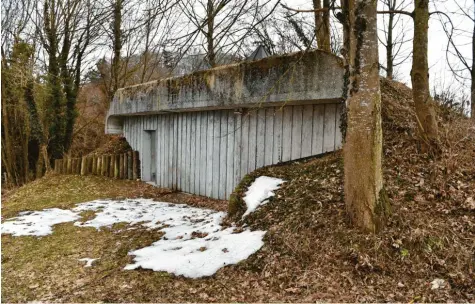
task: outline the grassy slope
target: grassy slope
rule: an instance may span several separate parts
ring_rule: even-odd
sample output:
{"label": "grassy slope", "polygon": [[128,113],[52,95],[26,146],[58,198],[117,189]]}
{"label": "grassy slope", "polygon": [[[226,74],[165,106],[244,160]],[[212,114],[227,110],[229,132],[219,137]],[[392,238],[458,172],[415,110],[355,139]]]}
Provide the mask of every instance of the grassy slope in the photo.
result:
{"label": "grassy slope", "polygon": [[[347,301],[473,301],[475,236],[474,212],[466,202],[469,197],[475,197],[475,141],[468,129],[474,126],[459,118],[453,120],[449,114],[441,112],[442,138],[444,154],[439,160],[431,160],[417,153],[409,90],[401,85],[383,81],[383,101],[385,142],[384,149],[384,176],[394,212],[380,235],[364,235],[353,229],[347,219],[342,194],[342,161],[339,153],[305,161],[259,169],[245,179],[241,193],[254,177],[264,174],[288,180],[271,201],[244,221],[253,228],[268,229],[265,247],[245,262],[221,270],[209,279],[191,280],[150,271],[121,271],[128,260],[127,251],[147,245],[160,237],[159,233],[141,230],[121,231],[120,225],[104,231],[75,227],[70,223],[57,226],[53,235],[42,238],[2,236],[2,297],[4,301],[27,301],[34,300],[140,302],[181,301]],[[142,183],[126,181],[114,181],[97,177],[51,176],[30,184],[8,195],[2,206],[3,217],[10,217],[23,210],[51,207],[71,207],[75,203],[102,197],[153,197],[165,201],[177,201],[222,209],[224,203],[192,196],[166,193]],[[436,278],[443,278],[449,283],[446,288],[434,291],[430,290],[429,282]],[[93,268],[83,268],[77,259],[85,257],[101,258]]]}

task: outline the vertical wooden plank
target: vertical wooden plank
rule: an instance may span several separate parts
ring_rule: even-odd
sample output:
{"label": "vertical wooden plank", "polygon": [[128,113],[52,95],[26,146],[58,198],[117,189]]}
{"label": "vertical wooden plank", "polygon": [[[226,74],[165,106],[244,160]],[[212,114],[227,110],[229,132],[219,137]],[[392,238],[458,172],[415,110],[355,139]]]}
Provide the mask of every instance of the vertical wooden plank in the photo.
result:
{"label": "vertical wooden plank", "polygon": [[242,177],[241,173],[242,151],[242,126],[243,116],[241,115],[235,115],[234,117],[235,121],[234,138],[235,138],[234,147],[234,179],[232,187],[234,192],[234,189],[241,179]]}
{"label": "vertical wooden plank", "polygon": [[283,112],[282,135],[282,161],[285,162],[291,160],[292,137],[292,116],[293,106],[287,106],[283,107]]}
{"label": "vertical wooden plank", "polygon": [[173,153],[172,151],[173,159],[173,176],[172,189],[176,190],[177,188],[178,190],[177,183],[177,172],[178,172],[177,168],[178,148],[178,144],[177,146],[178,140],[178,132],[177,134],[178,128],[178,114],[173,114],[173,147]]}
{"label": "vertical wooden plank", "polygon": [[249,135],[248,146],[249,150],[248,159],[248,170],[246,174],[255,170],[256,169],[257,151],[257,122],[258,118],[257,111],[258,110],[254,109],[249,112],[251,113],[249,123]]}
{"label": "vertical wooden plank", "polygon": [[313,121],[313,105],[305,105],[303,107],[302,130],[302,141],[301,156],[302,158],[311,156],[312,154],[312,143]]}
{"label": "vertical wooden plank", "polygon": [[191,115],[191,120],[190,143],[189,156],[190,154],[189,173],[189,185],[190,193],[195,193],[195,186],[194,181],[195,169],[196,161],[195,163],[196,141],[196,112],[192,112]]}
{"label": "vertical wooden plank", "polygon": [[239,154],[241,155],[240,166],[241,170],[240,173],[240,177],[242,178],[250,171],[248,170],[249,166],[249,131],[250,117],[249,113],[247,113],[242,116],[241,133],[241,144],[240,146],[241,150]]}
{"label": "vertical wooden plank", "polygon": [[177,189],[181,190],[181,178],[182,178],[181,174],[182,166],[181,162],[183,154],[182,153],[182,121],[183,113],[178,113],[177,116],[177,128],[178,126],[177,135],[177,165],[176,169],[177,175],[177,180],[176,185]]}
{"label": "vertical wooden plank", "polygon": [[334,104],[326,104],[325,106],[324,123],[324,133],[323,152],[326,152],[333,151],[335,146],[335,121],[336,105]]}
{"label": "vertical wooden plank", "polygon": [[272,164],[273,158],[274,132],[274,112],[275,108],[271,107],[272,108],[267,108],[265,111],[265,118],[264,141],[264,166],[266,166]]}
{"label": "vertical wooden plank", "polygon": [[192,113],[188,113],[187,116],[187,121],[186,123],[188,127],[188,132],[186,138],[187,143],[186,146],[186,162],[185,166],[186,170],[186,182],[185,186],[187,190],[185,191],[190,192],[191,192],[191,162],[192,164],[193,160],[191,157],[191,141],[193,137],[193,132],[192,119],[193,121]]}
{"label": "vertical wooden plank", "polygon": [[200,131],[201,135],[201,143],[200,166],[200,185],[199,194],[204,196],[205,194],[206,196],[206,187],[207,165],[207,128],[208,116],[208,112],[202,112]]}
{"label": "vertical wooden plank", "polygon": [[325,105],[314,105],[313,118],[312,144],[312,155],[317,155],[323,153],[324,131],[324,111]]}
{"label": "vertical wooden plank", "polygon": [[170,187],[169,182],[169,169],[170,165],[169,160],[169,128],[169,114],[164,114],[163,116],[164,124],[163,137],[164,156],[163,165],[164,165],[163,169],[164,173],[163,174],[164,179],[163,182],[163,187],[167,187],[168,188]]}
{"label": "vertical wooden plank", "polygon": [[187,161],[187,157],[188,141],[187,141],[189,129],[188,121],[188,117],[189,113],[183,113],[183,131],[182,142],[183,140],[182,147],[182,164],[181,173],[182,177],[181,186],[182,191],[188,192],[189,188],[188,190],[186,186],[187,174],[186,165]]}
{"label": "vertical wooden plank", "polygon": [[221,110],[220,119],[220,124],[219,147],[219,166],[218,195],[219,199],[226,199],[226,187],[227,153],[227,149],[228,127],[227,129],[228,123],[228,110]]}
{"label": "vertical wooden plank", "polygon": [[291,159],[293,160],[301,158],[302,140],[302,124],[303,110],[303,106],[293,106],[292,130],[291,153]]}
{"label": "vertical wooden plank", "polygon": [[232,110],[228,111],[227,128],[227,147],[226,170],[226,190],[225,199],[228,199],[230,195],[233,191],[234,185],[234,161],[236,157],[235,154],[235,150],[234,146],[235,142],[235,115]]}
{"label": "vertical wooden plank", "polygon": [[211,195],[214,199],[219,197],[219,181],[220,159],[220,133],[221,125],[220,123],[221,111],[214,111],[213,128],[214,128],[213,137],[213,147],[212,145],[213,156],[212,161],[213,159],[212,171],[213,169],[212,178],[212,188]]}
{"label": "vertical wooden plank", "polygon": [[158,137],[159,153],[158,157],[159,159],[159,164],[157,173],[159,177],[159,186],[161,187],[165,187],[164,176],[165,169],[164,164],[165,155],[164,144],[164,115],[162,114],[159,119],[159,130]]}
{"label": "vertical wooden plank", "polygon": [[335,134],[335,150],[341,149],[342,145],[342,133],[340,128],[341,120],[341,116],[343,109],[343,104],[337,104],[336,107],[336,115]]}
{"label": "vertical wooden plank", "polygon": [[256,113],[256,122],[257,126],[256,137],[256,168],[264,167],[265,162],[265,156],[266,134],[266,109],[261,107]]}
{"label": "vertical wooden plank", "polygon": [[214,116],[215,112],[211,111],[208,112],[207,135],[207,165],[206,188],[206,196],[210,196],[212,195],[213,179],[213,153],[210,153],[210,151],[213,151],[214,121]]}
{"label": "vertical wooden plank", "polygon": [[202,112],[195,112],[194,114],[196,117],[195,135],[196,139],[195,144],[195,150],[194,157],[192,160],[195,166],[194,175],[194,192],[195,194],[199,194],[200,190],[200,171],[202,167],[202,164],[200,163],[201,151],[202,150],[201,143],[201,124]]}
{"label": "vertical wooden plank", "polygon": [[283,109],[280,107],[275,107],[274,118],[273,139],[273,150],[272,163],[275,164],[280,163],[282,160],[282,129]]}

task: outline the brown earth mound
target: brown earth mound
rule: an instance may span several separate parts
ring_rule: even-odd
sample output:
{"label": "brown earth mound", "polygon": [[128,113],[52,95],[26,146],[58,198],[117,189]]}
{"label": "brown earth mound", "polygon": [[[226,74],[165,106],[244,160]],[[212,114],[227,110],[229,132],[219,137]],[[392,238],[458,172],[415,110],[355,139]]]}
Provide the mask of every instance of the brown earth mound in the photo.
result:
{"label": "brown earth mound", "polygon": [[[438,159],[432,159],[418,152],[411,90],[402,84],[384,79],[381,82],[383,107],[384,149],[384,178],[393,211],[384,229],[378,235],[367,235],[353,229],[346,215],[343,194],[343,161],[340,153],[309,160],[259,169],[245,178],[230,203],[231,220],[240,219],[243,209],[241,196],[255,177],[263,175],[279,177],[287,181],[271,201],[246,218],[243,223],[255,229],[267,229],[266,246],[241,267],[255,270],[256,283],[267,291],[260,296],[246,300],[263,300],[262,295],[272,290],[274,299],[297,301],[372,301],[427,301],[431,302],[454,301],[475,301],[475,164],[475,126],[466,118],[440,108],[440,126],[443,155]],[[442,279],[438,288],[432,289],[432,281]]]}

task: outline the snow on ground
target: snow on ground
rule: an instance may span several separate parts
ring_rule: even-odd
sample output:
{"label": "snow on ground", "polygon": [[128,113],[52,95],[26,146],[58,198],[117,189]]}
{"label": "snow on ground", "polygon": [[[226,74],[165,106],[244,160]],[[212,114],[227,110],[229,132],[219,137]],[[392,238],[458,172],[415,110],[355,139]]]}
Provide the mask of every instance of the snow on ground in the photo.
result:
{"label": "snow on ground", "polygon": [[14,236],[45,236],[52,233],[52,226],[58,224],[73,221],[81,217],[75,212],[56,208],[46,209],[40,211],[27,211],[19,213],[20,216],[9,219],[2,224],[2,228],[1,230],[2,234],[11,234]]}
{"label": "snow on ground", "polygon": [[[150,199],[128,199],[123,201],[109,200],[98,200],[79,204],[71,210],[53,209],[46,209],[42,211],[23,212],[17,217],[5,221],[2,225],[2,233],[17,236],[27,235],[40,236],[51,234],[53,225],[78,220],[83,211],[92,211],[97,214],[94,218],[84,222],[78,221],[73,224],[79,227],[92,227],[98,229],[102,227],[110,227],[117,223],[126,222],[133,226],[128,229],[133,229],[140,225],[148,229],[157,229],[165,234],[160,239],[149,246],[128,253],[134,256],[133,263],[125,266],[126,270],[141,268],[167,272],[191,278],[196,278],[213,275],[217,270],[227,265],[235,264],[247,258],[263,246],[263,238],[265,231],[236,230],[234,226],[225,228],[220,225],[227,213],[192,207],[182,204],[174,204],[162,202],[155,202]],[[264,176],[258,178],[249,188],[244,199],[248,208],[245,215],[253,211],[268,198],[274,194],[273,190],[278,189],[283,180]],[[85,267],[90,267],[96,259],[84,258],[79,260],[86,262]]]}
{"label": "snow on ground", "polygon": [[284,180],[277,178],[270,177],[264,176],[256,178],[252,185],[248,189],[243,199],[247,206],[247,211],[243,214],[243,218],[252,212],[256,210],[259,206],[264,204],[268,202],[268,198],[274,195],[274,190],[279,189]]}
{"label": "snow on ground", "polygon": [[97,258],[83,258],[79,259],[79,261],[83,262],[87,262],[86,263],[84,267],[91,267],[93,263],[93,262],[97,260]]}

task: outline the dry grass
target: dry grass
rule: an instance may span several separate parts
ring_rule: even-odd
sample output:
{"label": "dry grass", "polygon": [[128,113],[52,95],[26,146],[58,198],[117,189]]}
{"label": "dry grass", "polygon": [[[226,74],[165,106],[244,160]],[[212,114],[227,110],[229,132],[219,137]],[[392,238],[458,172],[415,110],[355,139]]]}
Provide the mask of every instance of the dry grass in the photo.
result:
{"label": "dry grass", "polygon": [[[343,165],[340,153],[303,161],[260,169],[248,176],[237,192],[242,193],[255,176],[264,174],[288,180],[268,204],[246,218],[245,223],[253,228],[268,229],[264,247],[245,262],[219,270],[213,277],[194,280],[146,270],[121,271],[128,260],[127,251],[147,245],[160,237],[158,232],[142,230],[121,231],[121,225],[102,231],[75,227],[70,223],[57,226],[53,235],[42,238],[2,236],[2,297],[4,301],[20,301],[43,300],[69,302],[181,302],[338,301],[378,301],[473,302],[475,281],[475,211],[469,200],[475,197],[475,142],[472,122],[457,116],[441,114],[443,156],[434,160],[418,153],[410,91],[400,84],[383,80],[384,162],[384,175],[386,187],[392,206],[392,214],[381,234],[367,235],[353,229],[346,216],[342,192]],[[22,210],[55,207],[70,208],[76,203],[102,197],[153,197],[160,200],[187,202],[194,205],[226,209],[223,202],[157,189],[142,183],[129,181],[115,181],[98,177],[49,176],[8,194],[2,207],[3,215],[9,217]],[[101,257],[94,267],[84,269],[77,259],[84,257]],[[437,278],[444,279],[448,284],[444,289],[430,290],[430,282]]]}

